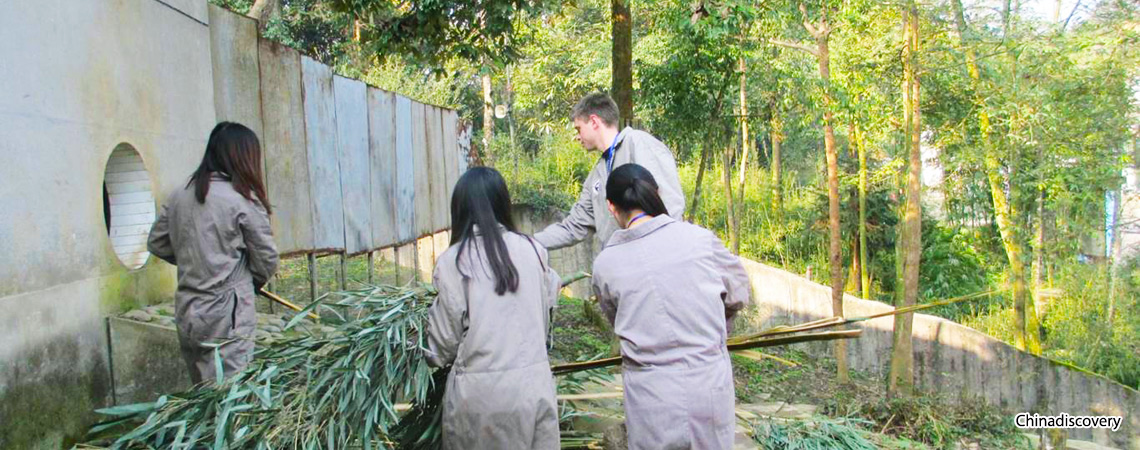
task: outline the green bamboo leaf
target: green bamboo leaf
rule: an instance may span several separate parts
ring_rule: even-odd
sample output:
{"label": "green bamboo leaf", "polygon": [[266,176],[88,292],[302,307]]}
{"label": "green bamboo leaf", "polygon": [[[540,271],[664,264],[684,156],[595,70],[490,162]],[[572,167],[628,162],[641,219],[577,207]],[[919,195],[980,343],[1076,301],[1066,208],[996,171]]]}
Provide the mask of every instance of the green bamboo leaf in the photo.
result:
{"label": "green bamboo leaf", "polygon": [[156,402],[152,402],[148,403],[140,403],[117,406],[109,408],[98,409],[94,412],[104,415],[123,416],[133,415],[152,411],[156,406]]}

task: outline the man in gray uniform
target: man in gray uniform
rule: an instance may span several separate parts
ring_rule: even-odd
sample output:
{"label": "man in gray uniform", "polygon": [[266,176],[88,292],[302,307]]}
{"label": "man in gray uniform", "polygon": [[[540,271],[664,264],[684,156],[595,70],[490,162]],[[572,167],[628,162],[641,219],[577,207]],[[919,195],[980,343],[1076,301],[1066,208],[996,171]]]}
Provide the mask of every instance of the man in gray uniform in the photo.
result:
{"label": "man in gray uniform", "polygon": [[616,103],[605,93],[593,93],[585,97],[574,107],[571,117],[577,133],[577,139],[589,151],[599,151],[603,154],[586,179],[578,199],[566,218],[535,234],[534,238],[549,250],[573,245],[585,239],[589,231],[595,231],[599,250],[619,227],[608,211],[605,197],[607,178],[614,168],[629,163],[636,163],[648,169],[660,186],[659,194],[668,211],[668,215],[677,220],[682,220],[685,206],[684,194],[681,188],[674,155],[664,144],[648,133],[628,127],[618,132],[619,115]]}

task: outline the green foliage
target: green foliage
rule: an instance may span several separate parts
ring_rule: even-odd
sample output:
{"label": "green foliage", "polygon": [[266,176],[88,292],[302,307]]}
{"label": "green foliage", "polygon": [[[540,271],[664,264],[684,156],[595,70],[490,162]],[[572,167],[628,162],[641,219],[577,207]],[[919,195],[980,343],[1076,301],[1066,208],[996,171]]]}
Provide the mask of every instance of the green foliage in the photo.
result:
{"label": "green foliage", "polygon": [[530,154],[518,146],[511,145],[509,136],[497,135],[492,143],[493,165],[505,177],[514,204],[525,204],[540,210],[549,209],[567,211],[578,198],[584,180],[600,156],[596,153],[588,152],[568,136],[570,130],[553,135],[545,136],[537,154]]}
{"label": "green foliage", "polygon": [[857,420],[835,420],[818,417],[809,422],[805,421],[794,421],[786,423],[774,421],[763,421],[752,424],[753,440],[766,450],[814,450],[818,449],[851,450],[871,450],[878,449],[866,437],[869,433],[862,428],[867,424]]}
{"label": "green foliage", "polygon": [[521,55],[520,48],[524,37],[516,29],[519,21],[542,14],[554,2],[515,0],[418,0],[400,3],[384,1],[358,0],[325,0],[328,4],[358,20],[361,28],[361,41],[371,54],[381,57],[394,54],[420,62],[437,65],[456,57],[474,63],[491,61],[501,64],[517,60]]}
{"label": "green foliage", "polygon": [[979,399],[961,402],[933,395],[924,395],[910,398],[894,398],[863,406],[862,416],[867,417],[874,423],[874,427],[892,435],[910,438],[940,449],[957,449],[963,440],[975,442],[982,448],[1030,449],[1028,440],[1020,434],[1013,421],[1013,417]]}
{"label": "green foliage", "polygon": [[[1116,294],[1109,292],[1108,270],[1100,267],[1083,265],[1065,265],[1057,275],[1053,291],[1048,293],[1043,311],[1039,312],[1046,332],[1045,341],[1048,356],[1097,372],[1136,389],[1140,389],[1140,305],[1137,300],[1140,296],[1139,271],[1134,268],[1125,268],[1118,283]],[[1111,323],[1108,318],[1109,301],[1115,296],[1115,316]]]}

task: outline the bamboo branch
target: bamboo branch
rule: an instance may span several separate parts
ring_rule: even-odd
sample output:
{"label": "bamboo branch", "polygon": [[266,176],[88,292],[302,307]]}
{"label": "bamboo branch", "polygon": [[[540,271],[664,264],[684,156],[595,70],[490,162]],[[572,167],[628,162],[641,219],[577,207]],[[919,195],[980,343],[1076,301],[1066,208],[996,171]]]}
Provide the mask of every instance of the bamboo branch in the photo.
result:
{"label": "bamboo branch", "polygon": [[[994,290],[957,297],[929,303],[909,306],[867,316],[851,318],[831,317],[791,326],[779,326],[750,335],[733,338],[728,341],[727,346],[730,351],[746,350],[753,348],[777,346],[802,342],[856,338],[862,333],[860,329],[813,333],[791,336],[781,336],[788,334],[827,328],[889,316],[903,314],[984,297],[1000,292],[1000,290]],[[621,364],[621,356],[615,356],[603,359],[552,366],[552,371],[556,375],[612,366]]]}
{"label": "bamboo branch", "polygon": [[561,281],[562,287],[565,287],[572,283],[592,276],[591,274],[583,271],[579,271],[579,272],[563,277]]}
{"label": "bamboo branch", "polygon": [[[734,343],[727,346],[729,351],[749,350],[755,348],[770,347],[805,342],[858,338],[863,330],[856,329],[848,330],[824,332],[774,338],[766,338]],[[619,365],[623,358],[619,356],[602,359],[558,365],[551,368],[553,374],[558,375]]]}
{"label": "bamboo branch", "polygon": [[[301,312],[304,309],[275,294],[264,289],[259,289],[257,293],[271,300],[289,308],[297,312]],[[314,320],[319,320],[319,316],[312,312],[308,312],[308,316]]]}
{"label": "bamboo branch", "polygon": [[813,48],[807,45],[800,43],[791,42],[783,41],[775,39],[769,39],[767,42],[774,45],[787,48],[803,51],[812,55],[818,57],[817,51]]}

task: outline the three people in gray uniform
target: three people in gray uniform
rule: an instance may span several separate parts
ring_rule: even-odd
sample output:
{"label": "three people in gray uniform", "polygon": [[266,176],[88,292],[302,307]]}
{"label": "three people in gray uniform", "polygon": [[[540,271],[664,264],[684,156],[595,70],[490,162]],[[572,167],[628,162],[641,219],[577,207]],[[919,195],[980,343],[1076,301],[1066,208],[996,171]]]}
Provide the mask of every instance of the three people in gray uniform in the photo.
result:
{"label": "three people in gray uniform", "polygon": [[[445,449],[558,448],[552,383],[544,343],[559,286],[545,251],[579,243],[593,230],[603,247],[593,266],[593,291],[620,340],[628,443],[630,449],[731,449],[735,427],[733,373],[726,343],[733,316],[751,302],[751,287],[743,265],[711,231],[680,221],[685,204],[672,153],[649,134],[628,128],[618,132],[617,106],[604,94],[590,94],[575,107],[572,117],[581,143],[588,150],[605,151],[585,181],[579,199],[565,219],[529,237],[513,232],[505,183],[494,169],[471,169],[457,184],[452,200],[452,245],[437,262],[434,278],[439,292],[428,327],[431,361],[438,366],[454,364],[445,396],[443,425]],[[494,221],[475,221],[471,211],[481,211]]]}

